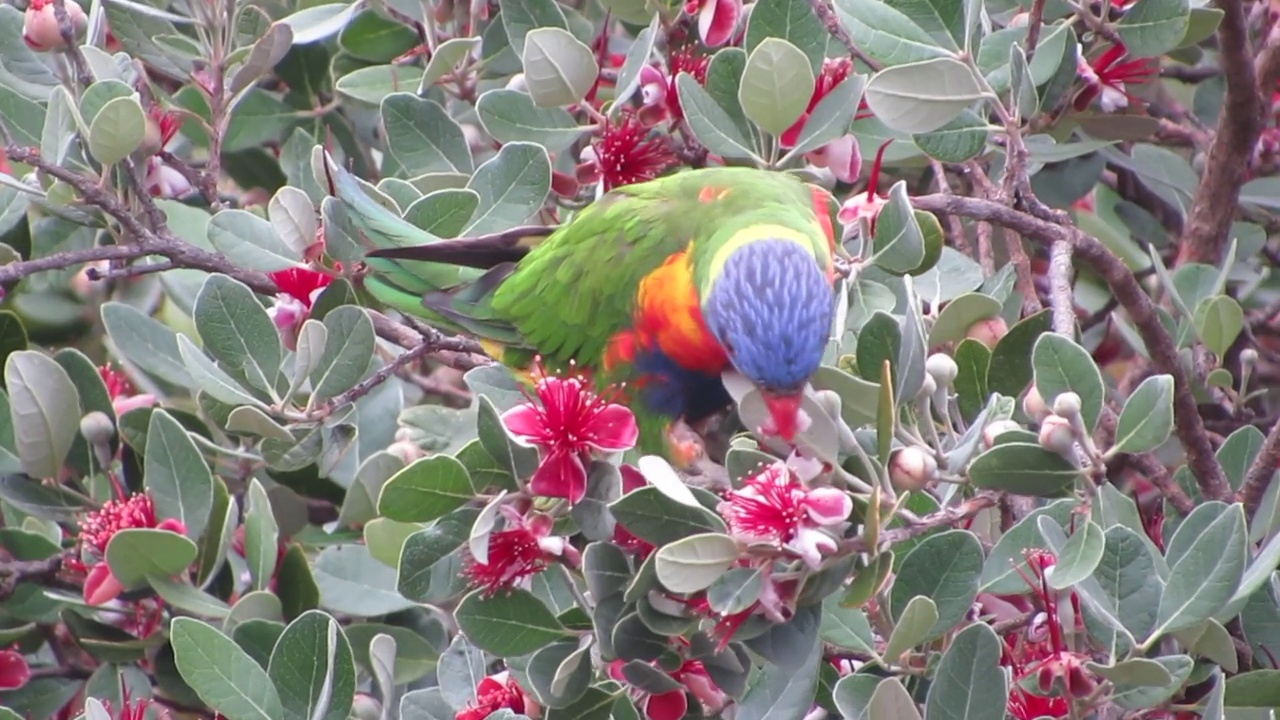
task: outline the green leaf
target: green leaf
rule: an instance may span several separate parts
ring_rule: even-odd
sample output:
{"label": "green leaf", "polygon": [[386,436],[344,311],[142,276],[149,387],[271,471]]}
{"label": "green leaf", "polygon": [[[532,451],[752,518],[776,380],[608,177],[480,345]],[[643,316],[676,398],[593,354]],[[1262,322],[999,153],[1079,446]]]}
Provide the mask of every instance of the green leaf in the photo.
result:
{"label": "green leaf", "polygon": [[983,91],[971,69],[961,61],[946,56],[928,60],[885,68],[871,77],[866,86],[865,95],[869,109],[889,128],[908,133],[931,133],[945,126],[983,96]]}
{"label": "green leaf", "polygon": [[146,130],[146,116],[138,100],[133,97],[118,97],[107,102],[96,115],[90,125],[88,140],[88,145],[90,152],[96,160],[104,165],[113,165],[130,156],[143,142]]}
{"label": "green leaf", "polygon": [[1114,684],[1124,686],[1140,686],[1161,687],[1173,683],[1174,677],[1163,663],[1145,658],[1131,658],[1107,667],[1094,662],[1086,664],[1089,670]]}
{"label": "green leaf", "polygon": [[544,108],[565,106],[579,102],[593,86],[599,71],[594,52],[565,29],[554,27],[542,27],[530,31],[526,34],[521,56],[527,88],[534,103]]}
{"label": "green leaf", "polygon": [[337,79],[335,89],[340,96],[350,100],[357,105],[379,106],[388,95],[420,86],[424,78],[424,71],[415,66],[378,65],[358,69]]}
{"label": "green leaf", "polygon": [[200,538],[208,524],[214,501],[214,478],[202,454],[181,424],[162,408],[157,408],[150,414],[143,468],[145,484],[154,501],[157,519],[173,518],[181,521],[186,529],[185,535],[193,539]]}
{"label": "green leaf", "polygon": [[381,104],[381,114],[389,151],[410,176],[433,172],[449,172],[472,173],[473,161],[469,145],[460,126],[441,105],[432,100],[418,97],[408,92],[396,92],[385,97]]}
{"label": "green leaf", "polygon": [[327,314],[323,322],[327,335],[324,350],[310,376],[313,389],[313,401],[331,399],[352,388],[365,376],[374,353],[376,338],[373,324],[365,310],[357,306],[344,305]]}
{"label": "green leaf", "polygon": [[357,14],[342,30],[338,39],[339,46],[349,54],[366,62],[375,63],[389,63],[418,44],[418,36],[410,26],[398,21],[392,20],[372,10],[365,10]]}
{"label": "green leaf", "polygon": [[861,75],[853,75],[843,81],[823,97],[806,119],[794,146],[788,153],[788,157],[795,157],[823,146],[847,133],[855,109],[859,104],[867,79]]}
{"label": "green leaf", "polygon": [[[740,702],[736,720],[800,720],[807,715],[813,705],[823,654],[817,631],[817,622],[810,621],[787,635],[784,657],[775,657],[775,662],[766,665]],[[789,626],[798,625],[802,619],[813,618],[812,614],[803,615],[799,613]]]}
{"label": "green leaf", "polygon": [[503,145],[497,154],[478,168],[466,186],[480,195],[480,203],[476,215],[464,233],[468,235],[480,235],[500,231],[522,224],[540,210],[550,191],[551,165],[545,147],[527,142],[511,142]]}
{"label": "green leaf", "polygon": [[65,521],[72,521],[75,515],[93,509],[92,503],[85,497],[58,485],[47,485],[36,479],[18,474],[0,476],[0,497],[7,503],[20,511],[42,519]]}
{"label": "green leaf", "polygon": [[1019,397],[1033,378],[1032,355],[1033,347],[1040,335],[1048,331],[1051,324],[1051,311],[1046,310],[1027,317],[1012,326],[1004,337],[999,340],[992,351],[987,382],[990,391],[1011,397]]}
{"label": "green leaf", "polygon": [[254,388],[273,395],[282,361],[282,352],[278,332],[267,313],[252,291],[239,281],[221,274],[208,275],[196,299],[193,314],[195,325],[206,350],[220,363],[221,367],[234,377],[245,381]]}
{"label": "green leaf", "polygon": [[1154,450],[1168,440],[1174,425],[1174,408],[1173,404],[1174,382],[1171,375],[1162,374],[1149,377],[1142,382],[1125,403],[1117,422],[1115,434],[1116,439],[1111,452],[1139,453]]}
{"label": "green leaf", "polygon": [[695,137],[707,150],[727,159],[762,161],[751,148],[752,142],[747,139],[726,110],[688,73],[682,72],[676,78],[677,91],[683,111]]}
{"label": "green leaf", "polygon": [[439,660],[437,674],[440,681],[440,689],[443,698],[451,708],[462,708],[468,703],[474,701],[478,684],[486,675],[486,666],[484,654],[473,646],[464,634],[459,633],[455,636]]}
{"label": "green leaf", "polygon": [[197,547],[193,541],[179,534],[163,530],[135,528],[118,531],[113,535],[106,548],[106,560],[114,576],[125,588],[136,588],[145,584],[147,576],[171,577],[184,572],[197,557]]}
{"label": "green leaf", "polygon": [[752,6],[744,38],[744,47],[749,54],[768,38],[779,38],[787,41],[801,51],[808,59],[815,77],[820,71],[825,58],[829,35],[807,0],[759,0]]}
{"label": "green leaf", "polygon": [[147,582],[165,602],[186,613],[207,618],[224,619],[231,613],[231,607],[217,597],[211,595],[189,583],[166,576],[153,575],[147,577]]}
{"label": "green leaf", "polygon": [[988,125],[984,119],[972,111],[966,109],[950,121],[932,132],[913,135],[911,139],[921,150],[931,157],[942,162],[960,163],[980,155],[985,147],[989,133]]}
{"label": "green leaf", "polygon": [[15,446],[24,473],[34,478],[57,477],[78,434],[81,412],[80,403],[76,389],[66,370],[50,357],[34,350],[20,350],[9,355],[4,365],[4,380],[9,396],[9,411],[14,434]]}
{"label": "green leaf", "polygon": [[500,657],[510,657],[529,654],[565,636],[567,632],[544,603],[529,592],[521,589],[513,589],[508,592],[486,598],[481,590],[474,591],[462,599],[454,613],[459,628],[476,647]]}
{"label": "green leaf", "polygon": [[414,603],[400,595],[396,589],[396,571],[374,560],[363,544],[344,544],[325,548],[314,563],[315,581],[319,588],[322,607],[336,613],[343,613],[364,617],[373,617],[396,612],[412,607]]}
{"label": "green leaf", "polygon": [[111,343],[119,354],[145,371],[166,381],[182,387],[192,387],[194,383],[183,362],[177,343],[177,335],[173,330],[129,305],[111,300],[101,307],[100,315]]}
{"label": "green leaf", "polygon": [[938,610],[933,600],[925,596],[917,596],[910,599],[897,619],[882,656],[891,663],[896,663],[903,653],[919,644],[929,637],[938,622]]}
{"label": "green leaf", "polygon": [[277,720],[284,716],[281,698],[266,671],[228,637],[206,623],[189,618],[179,617],[172,620],[170,632],[176,666],[183,679],[200,698],[213,709],[235,720]]}
{"label": "green leaf", "polygon": [[669,590],[678,593],[690,593],[705,589],[709,586],[735,563],[739,555],[738,543],[730,536],[719,533],[704,533],[687,537],[659,548],[656,554],[655,568],[659,582]]}
{"label": "green leaf", "polygon": [[928,254],[924,232],[910,203],[905,181],[899,181],[890,188],[887,201],[877,218],[873,241],[874,254],[871,261],[879,268],[898,275],[912,273],[923,269]]}
{"label": "green leaf", "polygon": [[419,95],[425,94],[428,88],[433,85],[446,74],[450,72],[469,55],[482,40],[478,37],[458,37],[447,40],[439,45],[429,60],[423,75],[419,89]]}
{"label": "green leaf", "polygon": [[979,488],[1002,490],[1016,494],[1043,497],[1053,497],[1065,491],[1077,477],[1080,470],[1060,455],[1049,451],[1037,444],[1021,442],[1011,442],[995,446],[975,458],[969,466],[969,477],[974,486]]}
{"label": "green leaf", "polygon": [[[1242,504],[1232,504],[1200,531],[1171,565],[1169,581],[1160,600],[1153,638],[1193,626],[1213,616],[1233,597],[1244,574],[1247,552],[1247,533]],[[1173,551],[1182,532],[1195,532],[1196,526],[1191,522],[1197,513],[1192,512],[1169,541],[1170,559],[1173,560]],[[1205,505],[1196,510],[1211,511],[1211,506]]]}
{"label": "green leaf", "polygon": [[255,478],[249,482],[245,511],[244,532],[245,558],[250,570],[253,590],[265,590],[268,586],[276,568],[278,553],[279,529],[270,499],[260,482]]}
{"label": "green leaf", "polygon": [[356,688],[356,668],[350,644],[338,624],[331,616],[319,611],[308,611],[290,623],[272,649],[267,675],[278,690],[284,712],[281,717],[287,720],[345,720],[350,712]]}
{"label": "green leaf", "polygon": [[695,534],[708,532],[723,533],[726,529],[722,519],[703,507],[692,507],[678,502],[663,494],[657,487],[647,486],[628,493],[610,504],[609,508],[617,522],[637,537],[657,546],[665,545]]}
{"label": "green leaf", "polygon": [[523,56],[526,38],[530,31],[539,28],[557,28],[568,31],[569,26],[559,5],[553,0],[500,0],[499,5],[501,22],[510,46],[517,57]]}
{"label": "green leaf", "polygon": [[865,612],[859,607],[846,607],[840,603],[839,593],[828,596],[823,602],[823,609],[819,631],[820,637],[826,642],[843,649],[861,653],[873,653],[875,649],[874,636]]}
{"label": "green leaf", "polygon": [[974,622],[956,635],[939,663],[934,681],[929,688],[925,705],[925,713],[929,720],[1003,720],[1005,716],[1008,691],[1006,678],[1000,667],[1002,643],[989,625]]}
{"label": "green leaf", "polygon": [[661,29],[661,15],[654,13],[647,26],[641,31],[628,49],[622,66],[618,72],[613,101],[609,107],[609,115],[613,116],[626,105],[640,86],[640,78],[642,70],[649,62],[653,52],[657,36]]}
{"label": "green leaf", "polygon": [[[939,45],[936,40],[904,13],[879,0],[836,0],[835,7],[842,23],[849,33],[855,45],[870,57],[884,65],[891,66],[948,56],[950,52]],[[937,84],[936,77],[929,82]]]}
{"label": "green leaf", "polygon": [[417,460],[394,475],[382,488],[378,502],[379,513],[384,517],[401,522],[427,522],[439,518],[469,502],[475,496],[467,469],[454,457],[446,455],[437,455]]}
{"label": "green leaf", "polygon": [[1055,333],[1045,333],[1036,341],[1032,352],[1035,386],[1048,406],[1052,408],[1055,397],[1066,392],[1075,392],[1081,399],[1081,415],[1086,428],[1091,432],[1095,427],[1105,402],[1105,389],[1100,370],[1088,351],[1070,339]]}
{"label": "green leaf", "polygon": [[179,352],[191,373],[196,385],[207,394],[217,400],[230,405],[238,405],[245,404],[265,407],[265,405],[251,395],[234,379],[221,369],[211,360],[184,335],[179,335],[178,340]]}
{"label": "green leaf", "polygon": [[[1105,544],[1105,536],[1100,526],[1086,518],[1071,536],[1058,555],[1058,560],[1048,578],[1049,586],[1057,590],[1062,590],[1082,582],[1093,575],[1103,556]],[[1057,523],[1050,517],[1041,517],[1039,523]]]}
{"label": "green leaf", "polygon": [[1244,311],[1235,299],[1225,295],[1216,295],[1202,299],[1195,307],[1193,321],[1196,332],[1208,349],[1220,358],[1225,355],[1244,327]]}
{"label": "green leaf", "polygon": [[929,536],[909,551],[900,563],[891,593],[891,608],[896,620],[902,620],[912,597],[921,596],[932,598],[938,618],[930,630],[917,642],[937,638],[961,622],[978,594],[984,559],[981,545],[976,536],[965,530],[951,530]]}
{"label": "green leaf", "polygon": [[593,676],[591,661],[587,654],[591,648],[585,645],[580,648],[578,642],[556,642],[535,652],[530,659],[526,671],[531,689],[542,706],[550,708],[563,708],[571,705],[583,697]]}
{"label": "green leaf", "polygon": [[221,210],[214,215],[208,226],[208,240],[213,247],[234,265],[263,272],[274,272],[296,267],[301,263],[301,256],[277,236],[269,222],[258,216],[243,210]]}
{"label": "green leaf", "polygon": [[508,89],[493,89],[482,94],[476,104],[476,114],[484,130],[497,141],[504,142],[527,140],[539,143],[545,146],[550,153],[564,151],[581,137],[584,130],[567,111],[559,107],[550,108],[538,106],[528,94]]}
{"label": "green leaf", "polygon": [[397,588],[403,597],[420,602],[440,602],[456,595],[464,588],[459,577],[462,564],[463,548],[472,525],[478,514],[473,508],[464,508],[444,516],[428,527],[415,532],[405,539],[400,552],[398,565]]}
{"label": "green leaf", "polygon": [[1280,670],[1265,669],[1247,672],[1227,679],[1225,687],[1225,701],[1227,706],[1235,708],[1249,707],[1254,708],[1273,708],[1280,707]]}
{"label": "green leaf", "polygon": [[733,615],[747,610],[758,600],[763,584],[761,571],[753,568],[733,568],[718,577],[707,589],[706,595],[707,601],[712,610],[723,616]]}
{"label": "green leaf", "polygon": [[784,39],[771,37],[765,39],[750,52],[738,92],[738,99],[747,118],[772,135],[779,136],[793,125],[806,110],[814,89],[815,73],[804,52]]}
{"label": "green leaf", "polygon": [[1157,57],[1177,47],[1186,35],[1190,22],[1190,5],[1188,0],[1139,0],[1128,8],[1115,28],[1131,56],[1136,58]]}
{"label": "green leaf", "polygon": [[86,89],[80,101],[79,110],[81,120],[87,124],[91,124],[106,104],[114,99],[131,97],[135,91],[126,83],[117,79],[104,79],[96,82]]}
{"label": "green leaf", "polygon": [[[930,330],[927,345],[931,347],[964,339],[969,329],[974,323],[999,315],[1003,304],[991,296],[976,292],[969,292],[954,298],[942,309]],[[985,371],[981,376],[985,378]]]}

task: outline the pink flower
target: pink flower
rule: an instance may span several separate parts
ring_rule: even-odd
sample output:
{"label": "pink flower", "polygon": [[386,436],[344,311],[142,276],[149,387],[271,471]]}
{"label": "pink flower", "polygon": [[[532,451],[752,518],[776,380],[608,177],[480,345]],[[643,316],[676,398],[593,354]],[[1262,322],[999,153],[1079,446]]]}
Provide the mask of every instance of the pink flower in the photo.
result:
{"label": "pink flower", "polygon": [[[634,553],[641,559],[646,558],[655,548],[652,544],[637,537],[619,523],[615,525],[613,540],[614,544],[625,551]],[[648,485],[648,481],[638,469],[630,465],[623,465],[619,468],[622,480],[622,493],[625,495]]]}
{"label": "pink flower", "polygon": [[805,111],[798,120],[779,137],[780,143],[783,148],[789,148],[794,147],[804,126],[810,115],[817,106],[831,91],[848,77],[852,70],[852,61],[848,58],[826,58],[815,82],[815,88],[808,105]]}
{"label": "pink flower", "polygon": [[125,498],[108,501],[99,509],[87,515],[80,523],[79,544],[82,555],[90,555],[99,561],[88,570],[84,588],[84,600],[91,605],[99,605],[108,602],[118,596],[124,589],[120,582],[115,578],[105,560],[106,547],[118,531],[129,529],[156,529],[185,534],[186,528],[181,521],[172,518],[157,522],[152,497],[145,493],[137,493]]}
{"label": "pink flower", "polygon": [[31,677],[31,672],[25,657],[15,650],[7,649],[0,652],[0,690],[14,690],[24,687]]}
{"label": "pink flower", "polygon": [[717,641],[717,651],[724,651],[739,628],[754,615],[762,615],[771,622],[781,624],[787,622],[794,615],[794,609],[791,605],[798,587],[798,579],[779,581],[773,577],[770,563],[761,566],[762,576],[762,587],[757,601],[743,611],[730,614],[719,613],[712,609],[704,591],[683,601],[688,609],[696,615],[716,620],[708,636]]}
{"label": "pink flower", "polygon": [[[60,30],[53,6],[53,0],[31,0],[24,15],[23,40],[33,50],[40,52],[67,49]],[[75,0],[65,0],[64,5],[75,34],[82,32],[87,25],[87,15]]]}
{"label": "pink flower", "polygon": [[104,364],[97,369],[105,385],[113,406],[113,411],[117,418],[134,409],[154,406],[156,399],[152,394],[138,394],[131,381],[125,373]]}
{"label": "pink flower", "polygon": [[1136,59],[1121,63],[1117,62],[1128,52],[1122,44],[1115,44],[1092,62],[1086,62],[1082,56],[1078,60],[1078,74],[1083,86],[1074,99],[1073,105],[1078,112],[1086,109],[1096,97],[1103,112],[1109,113],[1126,108],[1131,100],[1138,101],[1126,88],[1125,82],[1137,84],[1145,82],[1153,75],[1158,72],[1158,68],[1147,59]]}
{"label": "pink flower", "polygon": [[686,13],[697,18],[698,32],[703,44],[710,48],[718,47],[730,41],[744,12],[743,0],[687,0],[684,8]]}
{"label": "pink flower", "polygon": [[[687,693],[692,694],[704,707],[702,715],[713,715],[721,710],[729,698],[712,680],[700,661],[685,660],[679,669],[668,674],[680,687],[664,693],[655,694],[635,688],[631,688],[631,694],[647,720],[681,720],[689,710]],[[627,683],[623,670],[626,661],[614,660],[608,667],[609,676],[622,683]]]}
{"label": "pink flower", "polygon": [[613,453],[628,450],[637,442],[639,433],[634,414],[626,406],[613,402],[614,392],[598,395],[589,388],[587,380],[582,375],[564,378],[544,375],[539,364],[535,371],[541,376],[535,387],[538,403],[529,402],[506,411],[502,416],[503,424],[522,445],[539,448],[540,463],[530,482],[530,488],[535,495],[567,498],[571,504],[580,501],[586,492],[589,462],[593,452]]}
{"label": "pink flower", "polygon": [[837,216],[840,222],[847,227],[860,227],[860,218],[867,218],[872,232],[874,232],[876,218],[888,200],[886,196],[879,195],[877,192],[884,152],[892,141],[892,138],[881,145],[877,152],[870,176],[866,193],[852,196],[842,204]]}
{"label": "pink flower", "polygon": [[518,715],[524,715],[531,718],[537,718],[540,714],[540,708],[510,675],[508,670],[486,677],[479,682],[476,688],[475,699],[455,715],[455,720],[483,720],[499,710],[507,709]]}
{"label": "pink flower", "polygon": [[582,151],[582,164],[579,168],[579,181],[586,183],[601,182],[606,192],[615,188],[651,180],[678,162],[667,138],[663,136],[648,139],[649,129],[643,125],[635,115],[624,111],[620,121],[606,120],[599,138]]}
{"label": "pink flower", "polygon": [[300,327],[307,318],[315,302],[323,291],[333,280],[332,276],[304,267],[295,267],[275,272],[269,274],[279,291],[272,307],[268,309],[268,313],[279,332],[283,343],[291,350],[296,350],[297,334]]}
{"label": "pink flower", "polygon": [[164,198],[180,198],[191,192],[192,186],[189,180],[181,172],[165,163],[157,156],[153,156],[148,159],[146,175],[144,179],[144,187],[152,196]]}
{"label": "pink flower", "polygon": [[807,488],[793,471],[782,461],[763,467],[757,474],[745,479],[743,489],[729,491],[718,508],[734,536],[748,543],[769,543],[798,555],[812,568],[819,569],[823,554],[837,550],[836,529],[845,522],[852,510],[852,500],[846,493],[834,488]]}
{"label": "pink flower", "polygon": [[157,707],[150,698],[144,698],[130,699],[129,690],[122,681],[122,703],[118,713],[114,708],[112,700],[102,700],[103,706],[114,720],[145,720],[148,716],[148,710],[154,708],[157,712],[156,718],[169,718],[170,716],[167,709]]}
{"label": "pink flower", "polygon": [[666,73],[654,66],[648,65],[642,68],[640,77],[641,83],[640,89],[642,106],[639,112],[640,118],[647,127],[667,119],[678,122],[683,115],[678,95],[677,78],[681,72],[687,73],[700,84],[705,84],[707,71],[710,63],[710,57],[696,54],[691,48],[686,47],[670,52],[668,57]]}
{"label": "pink flower", "polygon": [[483,588],[486,595],[492,595],[521,583],[526,579],[544,570],[548,561],[560,557],[576,557],[577,552],[564,537],[550,535],[554,521],[549,515],[537,514],[522,516],[512,505],[503,505],[500,510],[508,522],[505,529],[491,533],[488,538],[487,555],[483,563],[466,551],[463,573],[473,585]]}

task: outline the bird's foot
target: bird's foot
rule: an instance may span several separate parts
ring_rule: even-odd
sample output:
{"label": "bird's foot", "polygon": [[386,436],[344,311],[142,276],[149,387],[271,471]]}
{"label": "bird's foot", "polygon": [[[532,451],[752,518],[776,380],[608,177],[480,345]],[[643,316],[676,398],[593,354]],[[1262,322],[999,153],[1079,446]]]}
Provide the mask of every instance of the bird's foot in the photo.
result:
{"label": "bird's foot", "polygon": [[705,456],[705,451],[702,441],[692,428],[681,420],[672,424],[667,433],[667,438],[673,462],[678,469],[686,470],[692,467]]}

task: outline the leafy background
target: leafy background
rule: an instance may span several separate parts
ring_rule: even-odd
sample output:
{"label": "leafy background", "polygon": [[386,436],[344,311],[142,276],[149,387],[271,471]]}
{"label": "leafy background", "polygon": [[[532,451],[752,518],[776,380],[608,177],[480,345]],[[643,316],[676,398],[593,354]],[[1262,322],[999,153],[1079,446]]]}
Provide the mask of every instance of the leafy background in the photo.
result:
{"label": "leafy background", "polygon": [[[691,717],[802,718],[1267,717],[1280,703],[1280,482],[1275,397],[1276,231],[1280,30],[1267,3],[1177,0],[805,0],[367,1],[347,3],[30,0],[0,4],[0,288],[0,510],[0,715],[13,717],[446,718],[667,718],[651,699],[680,695]],[[814,387],[814,425],[801,441],[830,464],[818,484],[847,490],[854,509],[820,571],[745,548],[728,535],[717,502],[786,451],[744,432],[688,485],[649,463],[638,488],[626,486],[636,453],[593,461],[588,499],[572,508],[542,504],[574,549],[519,589],[488,596],[464,572],[499,526],[498,507],[522,496],[539,457],[505,429],[499,415],[527,398],[468,338],[448,335],[374,304],[360,289],[361,236],[329,182],[346,168],[368,196],[437,239],[561,223],[612,186],[718,163],[796,173],[831,190],[842,203],[841,317]],[[759,614],[764,566],[796,581],[782,618]],[[522,704],[486,705],[485,691],[511,679]],[[719,649],[713,625],[731,615],[745,621]],[[145,521],[110,520],[128,496]]]}

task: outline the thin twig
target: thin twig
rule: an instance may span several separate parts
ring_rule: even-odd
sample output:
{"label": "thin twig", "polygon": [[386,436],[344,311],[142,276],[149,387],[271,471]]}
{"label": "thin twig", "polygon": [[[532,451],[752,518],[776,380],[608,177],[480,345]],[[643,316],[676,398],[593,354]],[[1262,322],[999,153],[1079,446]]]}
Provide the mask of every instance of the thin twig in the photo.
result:
{"label": "thin twig", "polygon": [[0,601],[6,600],[12,595],[19,583],[42,582],[52,579],[61,569],[64,555],[58,554],[45,559],[36,561],[26,561],[16,560],[0,561]]}
{"label": "thin twig", "polygon": [[1049,287],[1049,297],[1052,310],[1052,325],[1055,333],[1069,337],[1073,336],[1076,322],[1073,287],[1071,282],[1072,266],[1072,249],[1070,243],[1064,240],[1055,242],[1051,245],[1048,275]]}
{"label": "thin twig", "polygon": [[431,354],[437,349],[432,342],[425,341],[401,354],[374,373],[345,392],[340,394],[314,410],[311,414],[313,418],[326,417],[338,409],[357,400],[372,391],[399,371]]}
{"label": "thin twig", "polygon": [[[882,546],[890,546],[914,538],[941,527],[951,526],[975,516],[982,511],[996,506],[998,497],[997,493],[984,491],[956,506],[945,508],[920,518],[918,522],[903,527],[887,529],[879,533],[877,543]],[[877,548],[868,547],[863,535],[844,540],[840,546],[843,552],[875,552]]]}
{"label": "thin twig", "polygon": [[1143,340],[1156,370],[1173,376],[1175,388],[1175,431],[1186,452],[1188,464],[1206,498],[1225,501],[1234,495],[1209,441],[1187,373],[1183,367],[1173,340],[1160,321],[1155,305],[1128,267],[1097,239],[1068,224],[1060,225],[988,200],[937,194],[914,197],[911,202],[916,209],[945,214],[955,214],[974,220],[992,222],[1003,226],[1044,246],[1050,246],[1057,241],[1068,241],[1078,259],[1093,269],[1106,284],[1129,316]]}

